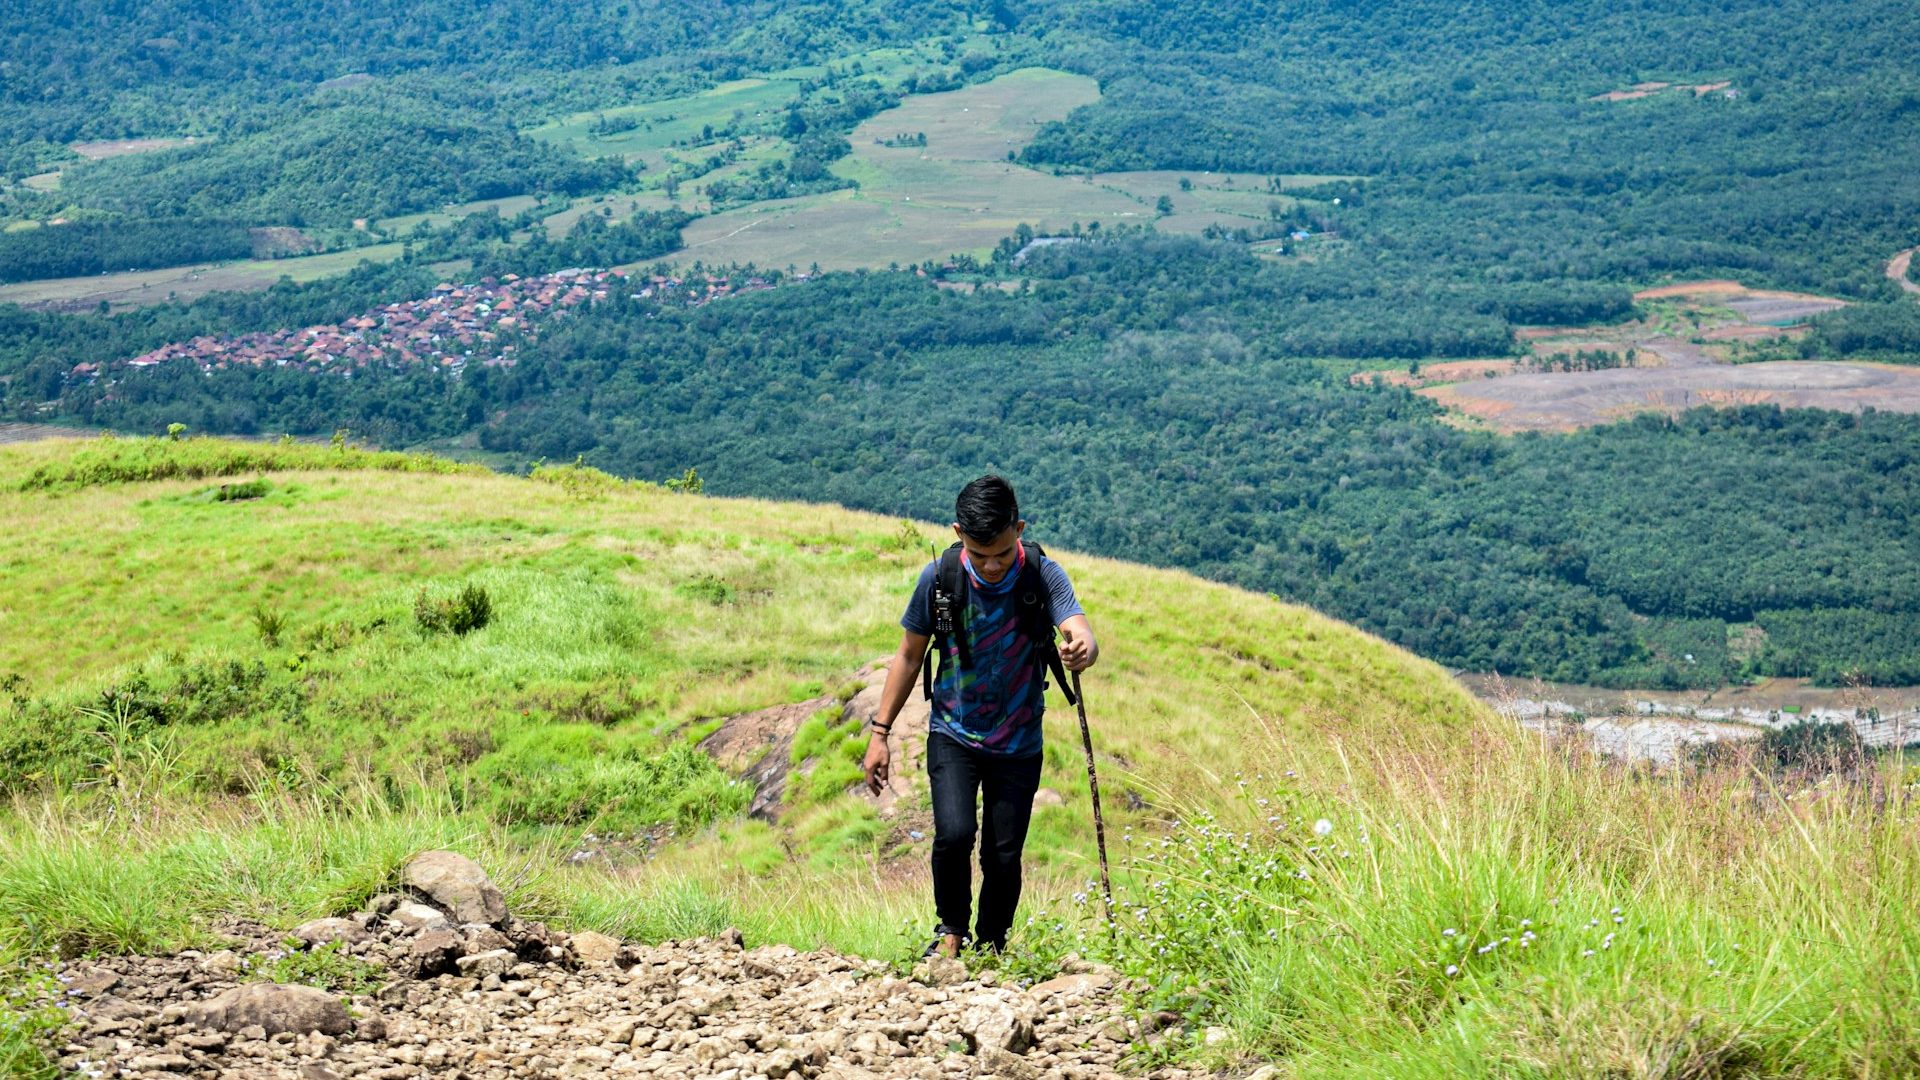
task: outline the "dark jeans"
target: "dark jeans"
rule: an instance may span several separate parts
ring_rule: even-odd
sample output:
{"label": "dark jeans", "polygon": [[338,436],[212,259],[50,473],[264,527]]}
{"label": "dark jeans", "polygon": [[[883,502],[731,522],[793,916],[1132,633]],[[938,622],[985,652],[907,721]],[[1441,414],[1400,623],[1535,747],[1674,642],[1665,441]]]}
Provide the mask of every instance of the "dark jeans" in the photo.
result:
{"label": "dark jeans", "polygon": [[[980,844],[981,884],[978,919],[972,939],[981,944],[1003,945],[1018,903],[1021,886],[1021,856],[1041,772],[1042,754],[1010,759],[977,751],[936,732],[928,734],[926,757],[935,823],[931,864],[939,932],[957,934],[966,940],[972,896],[971,858],[977,834]],[[977,800],[984,793],[984,812],[977,812]]]}

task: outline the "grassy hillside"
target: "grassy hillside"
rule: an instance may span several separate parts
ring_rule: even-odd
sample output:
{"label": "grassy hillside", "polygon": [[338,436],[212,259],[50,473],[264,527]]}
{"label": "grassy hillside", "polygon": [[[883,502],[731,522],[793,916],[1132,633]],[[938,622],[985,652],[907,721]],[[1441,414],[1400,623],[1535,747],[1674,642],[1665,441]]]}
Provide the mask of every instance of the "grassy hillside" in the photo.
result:
{"label": "grassy hillside", "polygon": [[[297,445],[111,440],[0,449],[0,512],[16,541],[0,559],[0,779],[14,803],[0,818],[0,954],[162,949],[206,938],[212,917],[237,912],[280,923],[351,908],[383,885],[410,851],[444,844],[472,852],[496,870],[520,911],[639,937],[682,937],[739,924],[752,937],[906,958],[930,921],[923,848],[892,834],[865,799],[826,782],[804,785],[778,826],[742,817],[747,791],[687,745],[728,713],[843,694],[852,672],[898,640],[892,623],[939,530],[826,507],[708,498],[563,467],[516,479],[426,458]],[[1432,665],[1315,613],[1181,574],[1063,553],[1103,639],[1104,661],[1088,678],[1121,899],[1118,937],[1108,942],[1087,893],[1092,848],[1071,712],[1054,704],[1045,782],[1066,800],[1035,815],[1030,891],[1010,973],[1044,973],[1068,950],[1107,956],[1156,984],[1141,1007],[1173,1007],[1231,1032],[1224,1044],[1166,1043],[1156,1053],[1228,1064],[1272,1057],[1291,1075],[1892,1075],[1920,1061],[1920,1042],[1903,1019],[1920,989],[1920,866],[1904,763],[1811,787],[1742,762],[1722,772],[1642,777],[1548,750],[1492,717]],[[801,736],[816,777],[847,777],[856,735],[827,707]],[[469,586],[488,597],[486,624],[459,634],[436,626]],[[4,1029],[0,1062],[27,1075],[21,1029]]]}

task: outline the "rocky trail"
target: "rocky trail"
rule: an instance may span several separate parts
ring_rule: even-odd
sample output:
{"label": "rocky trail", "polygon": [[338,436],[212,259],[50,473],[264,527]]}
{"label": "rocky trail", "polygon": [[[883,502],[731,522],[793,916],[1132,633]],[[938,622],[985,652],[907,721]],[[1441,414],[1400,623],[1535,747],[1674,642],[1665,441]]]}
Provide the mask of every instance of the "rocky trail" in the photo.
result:
{"label": "rocky trail", "polygon": [[[1096,965],[1070,960],[1059,976],[1029,987],[942,957],[901,978],[886,963],[774,945],[748,948],[735,930],[713,938],[641,946],[594,933],[564,934],[510,915],[500,891],[476,864],[450,852],[429,852],[408,863],[403,892],[378,896],[365,912],[307,923],[287,935],[253,923],[222,926],[232,945],[219,951],[64,961],[55,967],[62,1007],[74,1017],[59,1059],[73,1074],[96,1077],[250,1080],[391,1080],[635,1076],[729,1080],[861,1080],[884,1077],[1076,1080],[1119,1075],[1129,1047],[1178,1029],[1172,1014],[1129,1015],[1128,993],[1145,988]],[[303,969],[350,977],[348,990],[261,980],[261,974],[303,960]],[[1148,1072],[1154,1080],[1186,1078],[1181,1069]]]}

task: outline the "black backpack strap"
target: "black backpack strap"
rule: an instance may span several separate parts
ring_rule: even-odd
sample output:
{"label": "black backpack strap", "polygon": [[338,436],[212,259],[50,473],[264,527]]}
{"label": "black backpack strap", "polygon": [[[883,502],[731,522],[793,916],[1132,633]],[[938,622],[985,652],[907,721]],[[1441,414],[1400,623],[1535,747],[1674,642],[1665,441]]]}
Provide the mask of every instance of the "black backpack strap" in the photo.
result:
{"label": "black backpack strap", "polygon": [[935,678],[934,660],[937,655],[941,668],[946,664],[946,642],[953,641],[960,665],[967,666],[971,660],[967,635],[963,632],[970,596],[966,574],[960,563],[961,543],[955,542],[939,557],[932,589],[928,592],[929,618],[934,628],[926,660],[923,664],[923,693],[927,700],[932,701]]}
{"label": "black backpack strap", "polygon": [[[1046,552],[1037,542],[1021,541],[1026,551],[1021,581],[1017,584],[1019,609],[1024,631],[1034,645],[1036,664],[1051,672],[1055,683],[1070,705],[1078,704],[1056,645],[1056,630],[1051,617],[1051,591],[1039,562]],[[1043,693],[1045,676],[1042,672]]]}

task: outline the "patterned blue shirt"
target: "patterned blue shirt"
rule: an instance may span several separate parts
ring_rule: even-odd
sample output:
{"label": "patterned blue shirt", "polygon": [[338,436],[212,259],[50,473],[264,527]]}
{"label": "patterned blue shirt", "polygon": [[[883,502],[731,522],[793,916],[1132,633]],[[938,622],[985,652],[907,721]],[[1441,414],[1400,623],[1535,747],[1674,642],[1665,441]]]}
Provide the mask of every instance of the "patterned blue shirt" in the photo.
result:
{"label": "patterned blue shirt", "polygon": [[[1015,590],[1019,570],[1011,569],[999,584],[970,583],[966,629],[972,664],[962,672],[956,643],[948,643],[943,673],[934,681],[930,729],[971,748],[1000,756],[1022,757],[1041,752],[1044,704],[1043,669],[1035,664],[1034,643],[1020,628]],[[1043,555],[1038,565],[1050,591],[1050,621],[1055,626],[1083,612],[1065,570]],[[930,599],[938,574],[938,560],[924,568],[900,624],[909,633],[933,636],[934,625]]]}

